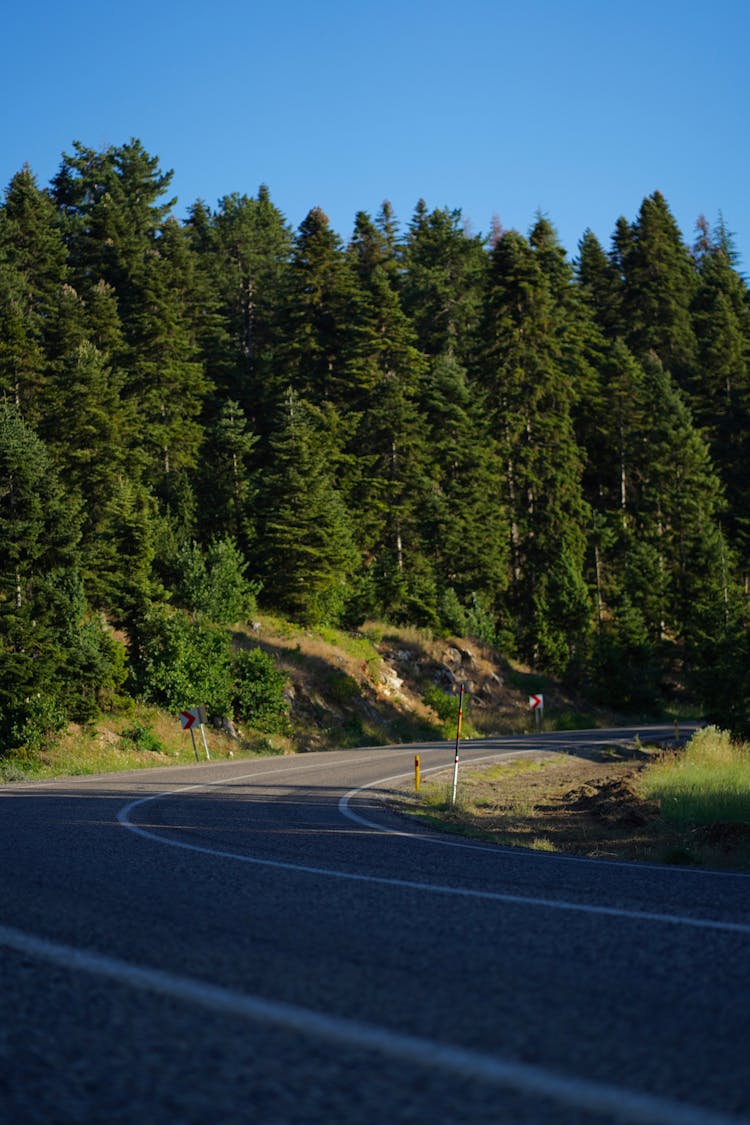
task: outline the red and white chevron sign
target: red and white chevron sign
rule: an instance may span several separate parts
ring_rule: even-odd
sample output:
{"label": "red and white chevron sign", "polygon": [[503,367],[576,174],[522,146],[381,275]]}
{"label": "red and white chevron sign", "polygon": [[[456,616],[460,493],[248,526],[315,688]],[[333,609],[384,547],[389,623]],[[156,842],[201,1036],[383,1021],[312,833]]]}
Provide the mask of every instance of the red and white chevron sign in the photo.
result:
{"label": "red and white chevron sign", "polygon": [[194,709],[185,710],[180,712],[180,721],[183,729],[190,729],[199,718],[199,712],[198,707]]}
{"label": "red and white chevron sign", "polygon": [[543,694],[534,694],[529,696],[529,705],[532,710],[543,710]]}

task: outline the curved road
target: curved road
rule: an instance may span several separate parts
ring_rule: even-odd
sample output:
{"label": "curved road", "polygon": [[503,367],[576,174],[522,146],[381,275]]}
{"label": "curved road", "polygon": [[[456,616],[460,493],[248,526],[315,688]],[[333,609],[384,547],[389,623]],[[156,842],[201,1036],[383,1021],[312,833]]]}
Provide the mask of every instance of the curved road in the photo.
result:
{"label": "curved road", "polygon": [[[656,1122],[681,1125],[750,1121],[750,877],[506,850],[432,834],[388,813],[377,792],[411,784],[414,745],[200,765],[0,789],[0,1122],[224,1122],[285,1123],[496,1122]],[[461,743],[461,762],[614,740],[615,732],[592,731]],[[424,770],[451,767],[454,746],[444,743],[419,746]]]}

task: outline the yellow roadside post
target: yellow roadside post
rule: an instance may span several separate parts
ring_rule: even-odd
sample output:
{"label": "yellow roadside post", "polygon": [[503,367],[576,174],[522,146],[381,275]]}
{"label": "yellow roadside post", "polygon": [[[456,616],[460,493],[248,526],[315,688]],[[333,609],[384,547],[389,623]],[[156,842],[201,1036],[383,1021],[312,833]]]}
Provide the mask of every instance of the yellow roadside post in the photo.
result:
{"label": "yellow roadside post", "polygon": [[420,756],[416,754],[415,759],[415,790],[418,794],[420,790],[421,772],[421,763]]}

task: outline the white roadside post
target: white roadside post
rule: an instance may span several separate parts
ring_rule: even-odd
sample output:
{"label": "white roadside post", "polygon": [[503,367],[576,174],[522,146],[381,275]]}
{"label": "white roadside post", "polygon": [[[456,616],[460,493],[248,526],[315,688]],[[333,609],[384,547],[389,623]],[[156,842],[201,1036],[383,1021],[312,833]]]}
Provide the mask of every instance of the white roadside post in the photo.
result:
{"label": "white roadside post", "polygon": [[206,717],[206,712],[204,707],[200,706],[196,709],[198,714],[198,720],[200,727],[201,734],[207,760],[210,760],[210,755],[205,731]]}
{"label": "white roadside post", "polygon": [[459,700],[459,706],[457,724],[457,731],[455,747],[451,805],[455,806],[457,790],[458,771],[459,759],[459,748],[461,731],[464,693],[465,688],[463,682],[460,687]]}
{"label": "white roadside post", "polygon": [[529,705],[535,717],[535,726],[537,731],[541,731],[542,727],[542,722],[544,703],[542,694],[534,694],[529,696]]}

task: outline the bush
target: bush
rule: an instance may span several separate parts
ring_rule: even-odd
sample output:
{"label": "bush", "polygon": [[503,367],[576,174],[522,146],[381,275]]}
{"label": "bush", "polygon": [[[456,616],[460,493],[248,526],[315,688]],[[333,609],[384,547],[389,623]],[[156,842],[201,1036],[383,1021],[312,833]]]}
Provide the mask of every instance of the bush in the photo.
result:
{"label": "bush", "polygon": [[468,634],[467,614],[460,602],[457,594],[453,587],[448,587],[443,593],[440,604],[440,619],[445,628],[455,636],[464,636]]}
{"label": "bush", "polygon": [[260,583],[248,581],[245,576],[247,564],[242,553],[233,539],[227,536],[211,543],[206,551],[194,541],[181,550],[178,561],[181,569],[179,593],[182,602],[191,612],[199,614],[216,623],[230,625],[240,621],[246,621],[256,613],[256,597],[260,587]]}
{"label": "bush", "polygon": [[136,724],[131,728],[123,729],[120,736],[121,740],[128,745],[128,747],[133,749],[155,752],[160,752],[164,749],[163,745],[152,731],[147,727],[141,724]]}
{"label": "bush", "polygon": [[11,744],[15,749],[34,755],[46,745],[55,740],[56,736],[65,728],[67,720],[65,713],[59,703],[54,697],[38,692],[27,700],[17,714],[11,733]]}
{"label": "bush", "polygon": [[[437,713],[442,722],[457,721],[459,702],[458,697],[447,693],[443,691],[435,685],[429,685],[423,693],[423,702]],[[466,706],[466,696],[464,696],[464,709]]]}
{"label": "bush", "polygon": [[86,722],[94,718],[101,710],[113,709],[121,703],[121,690],[127,675],[125,647],[107,628],[99,616],[95,616],[70,626],[67,650],[68,660],[65,681],[65,695],[69,717],[80,722]]}
{"label": "bush", "polygon": [[265,733],[287,733],[289,727],[288,704],[284,694],[286,678],[276,665],[272,657],[259,648],[237,652],[233,661],[234,684],[233,699],[235,714],[256,729]]}
{"label": "bush", "polygon": [[210,716],[225,716],[232,712],[232,682],[229,635],[221,627],[199,620],[193,621],[184,613],[159,604],[151,609],[138,627],[136,677],[138,690],[143,697],[174,712],[198,705],[206,706]]}

